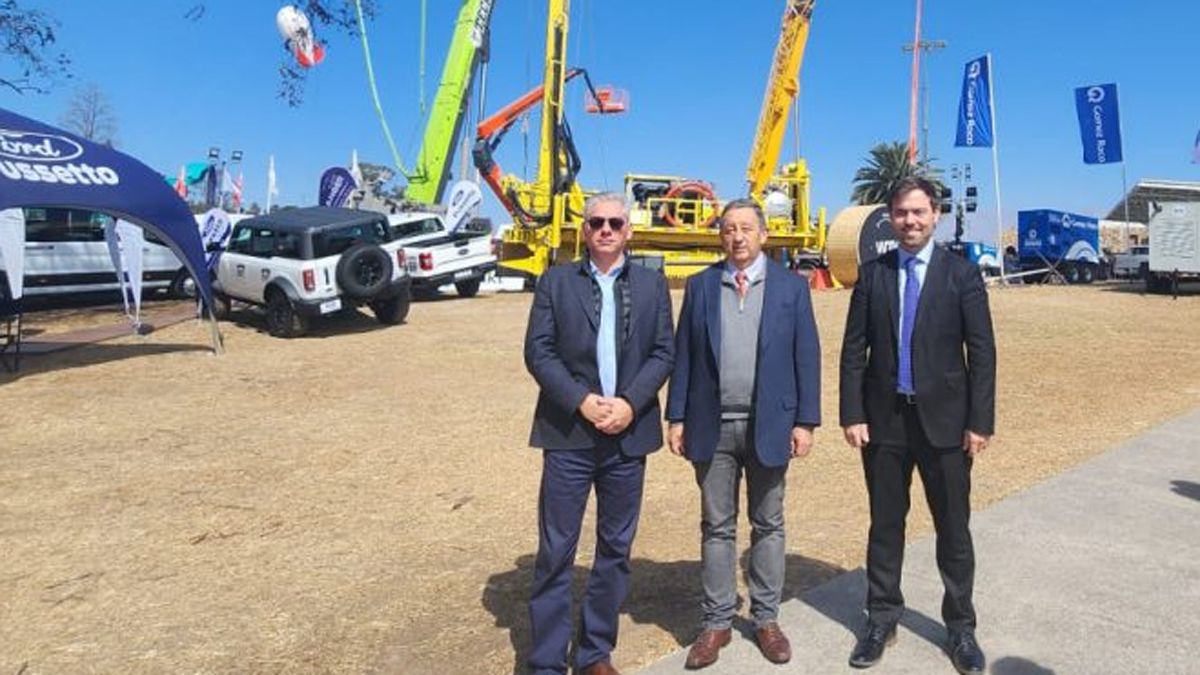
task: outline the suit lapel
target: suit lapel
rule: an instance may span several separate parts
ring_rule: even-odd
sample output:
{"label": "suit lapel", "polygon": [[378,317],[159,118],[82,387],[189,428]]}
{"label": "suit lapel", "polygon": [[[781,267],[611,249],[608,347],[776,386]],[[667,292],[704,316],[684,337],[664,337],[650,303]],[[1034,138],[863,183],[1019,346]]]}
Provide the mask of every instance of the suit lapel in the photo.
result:
{"label": "suit lapel", "polygon": [[586,258],[579,263],[579,268],[576,273],[571,275],[573,281],[572,286],[574,294],[580,303],[584,315],[593,331],[598,330],[598,318],[596,314],[595,300],[588,262]]}
{"label": "suit lapel", "polygon": [[893,344],[898,344],[897,328],[899,319],[898,266],[899,254],[897,250],[893,250],[884,255],[882,268],[883,274],[882,286],[888,310],[888,324]]}
{"label": "suit lapel", "polygon": [[710,347],[715,360],[719,363],[720,353],[721,269],[722,263],[718,263],[704,272],[707,276],[703,280],[702,286],[704,294],[704,308]]}
{"label": "suit lapel", "polygon": [[767,259],[764,269],[763,290],[763,302],[759,322],[759,330],[757,351],[760,357],[765,351],[773,334],[774,322],[782,317],[783,294],[782,289],[783,279],[779,278],[779,274],[787,274],[782,269],[778,269],[771,261]]}
{"label": "suit lapel", "polygon": [[931,306],[942,294],[942,290],[945,284],[944,271],[946,262],[944,258],[947,252],[935,245],[932,251],[929,264],[922,287],[913,329],[915,335],[919,333],[922,326],[935,311]]}

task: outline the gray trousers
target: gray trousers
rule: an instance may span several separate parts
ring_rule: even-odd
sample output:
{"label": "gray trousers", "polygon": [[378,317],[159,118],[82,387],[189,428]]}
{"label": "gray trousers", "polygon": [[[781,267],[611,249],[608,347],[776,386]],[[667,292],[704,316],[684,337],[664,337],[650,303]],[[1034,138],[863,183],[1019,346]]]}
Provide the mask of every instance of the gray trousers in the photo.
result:
{"label": "gray trousers", "polygon": [[702,624],[705,629],[723,629],[731,626],[737,603],[736,579],[737,563],[736,533],[741,475],[746,475],[749,517],[752,528],[748,575],[751,616],[757,626],[776,620],[783,590],[785,563],[785,540],[783,502],[787,467],[769,468],[760,464],[753,447],[753,425],[751,420],[727,420],[722,422],[720,440],[711,462],[695,464],[696,480],[701,490],[702,524],[702,578],[704,597],[702,604]]}

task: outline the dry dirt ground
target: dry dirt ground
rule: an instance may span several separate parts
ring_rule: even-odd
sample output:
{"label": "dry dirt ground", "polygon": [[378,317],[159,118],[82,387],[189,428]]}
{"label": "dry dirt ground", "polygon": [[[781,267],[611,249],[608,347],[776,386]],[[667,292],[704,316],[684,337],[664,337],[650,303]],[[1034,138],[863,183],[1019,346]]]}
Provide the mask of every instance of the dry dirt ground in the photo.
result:
{"label": "dry dirt ground", "polygon": [[[406,325],[382,328],[366,315],[341,316],[313,337],[286,342],[266,336],[261,317],[245,312],[222,326],[227,354],[210,354],[206,325],[191,321],[155,333],[27,359],[20,375],[0,378],[0,673],[507,673],[519,671],[528,638],[525,603],[535,542],[535,505],[541,457],[525,445],[535,389],[521,362],[521,344],[530,295],[513,294],[416,303]],[[974,503],[978,509],[1070,467],[1157,423],[1200,405],[1200,293],[1173,300],[1116,286],[1013,288],[991,292],[1000,352],[998,438],[976,465]],[[691,640],[696,629],[698,590],[698,498],[691,471],[683,461],[663,453],[652,456],[616,665],[625,669],[649,662]],[[867,506],[859,461],[836,432],[836,361],[849,293],[829,292],[815,296],[824,356],[824,420],[815,452],[788,474],[788,598],[863,561]],[[31,330],[87,324],[69,310],[29,318]],[[913,535],[930,530],[929,517],[917,496],[910,528]],[[585,533],[576,571],[589,565],[594,540]],[[118,321],[113,311],[92,310],[90,321]],[[1008,583],[989,576],[982,560],[978,584]]]}

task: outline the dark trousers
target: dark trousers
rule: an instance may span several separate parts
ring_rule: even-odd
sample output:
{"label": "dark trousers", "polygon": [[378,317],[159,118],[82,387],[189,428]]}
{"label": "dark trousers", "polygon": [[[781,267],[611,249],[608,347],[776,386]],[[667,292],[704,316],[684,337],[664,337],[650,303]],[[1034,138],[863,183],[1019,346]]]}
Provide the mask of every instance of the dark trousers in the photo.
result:
{"label": "dark trousers", "polygon": [[572,627],[571,588],[574,560],[588,496],[594,485],[596,494],[596,549],[583,603],[575,662],[578,669],[609,658],[617,639],[619,609],[628,591],[630,553],[639,518],[646,458],[626,458],[614,446],[586,450],[546,450],[543,456],[543,470],[539,501],[539,543],[529,606],[532,638],[529,666],[533,673],[566,673]]}
{"label": "dark trousers", "polygon": [[901,575],[905,542],[905,522],[910,504],[909,495],[913,466],[919,470],[936,531],[936,560],[945,589],[941,613],[949,631],[973,631],[977,622],[972,600],[975,561],[969,528],[971,459],[960,447],[934,448],[926,437],[914,406],[898,402],[906,431],[907,446],[870,444],[862,455],[870,502],[871,522],[867,558],[867,609],[871,621],[880,626],[890,626],[899,621],[905,604],[901,590]]}

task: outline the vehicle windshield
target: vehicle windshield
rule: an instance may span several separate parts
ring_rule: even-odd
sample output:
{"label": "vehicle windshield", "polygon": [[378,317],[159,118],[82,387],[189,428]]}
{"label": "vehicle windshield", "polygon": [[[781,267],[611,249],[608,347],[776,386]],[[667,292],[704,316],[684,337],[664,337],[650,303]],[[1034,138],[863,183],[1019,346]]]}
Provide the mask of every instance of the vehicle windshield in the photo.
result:
{"label": "vehicle windshield", "polygon": [[332,229],[322,230],[313,234],[313,258],[320,258],[338,255],[355,244],[362,243],[379,244],[389,241],[387,226],[382,220],[368,223],[363,223]]}
{"label": "vehicle windshield", "polygon": [[425,218],[406,222],[400,223],[392,227],[394,233],[397,238],[412,237],[410,236],[437,233],[443,230],[437,218]]}

